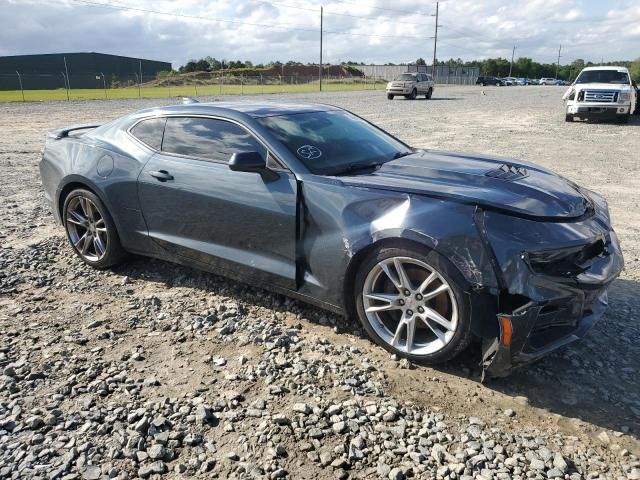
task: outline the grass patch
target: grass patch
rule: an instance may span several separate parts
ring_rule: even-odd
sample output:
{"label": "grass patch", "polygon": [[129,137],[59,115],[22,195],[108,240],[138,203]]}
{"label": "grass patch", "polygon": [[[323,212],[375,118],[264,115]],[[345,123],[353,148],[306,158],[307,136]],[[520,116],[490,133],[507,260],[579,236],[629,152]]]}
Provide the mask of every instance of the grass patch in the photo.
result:
{"label": "grass patch", "polygon": [[[158,98],[229,95],[253,95],[273,93],[295,93],[316,92],[320,90],[318,82],[300,84],[238,85],[197,85],[138,87],[131,87],[108,89],[71,89],[68,94],[69,100],[122,99],[141,98]],[[384,89],[386,83],[341,82],[329,81],[323,83],[323,91],[338,91]],[[24,101],[67,101],[67,91],[63,89],[56,89],[52,90],[24,90]],[[23,102],[23,94],[19,89],[10,91],[0,91],[0,102]]]}

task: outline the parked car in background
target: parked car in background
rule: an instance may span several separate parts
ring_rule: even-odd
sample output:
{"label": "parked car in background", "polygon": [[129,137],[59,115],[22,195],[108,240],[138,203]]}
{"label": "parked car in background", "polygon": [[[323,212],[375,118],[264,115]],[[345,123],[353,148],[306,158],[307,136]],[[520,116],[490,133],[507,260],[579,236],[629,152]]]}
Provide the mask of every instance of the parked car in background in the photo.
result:
{"label": "parked car in background", "polygon": [[529,79],[529,84],[532,85],[539,85],[540,83],[540,79]]}
{"label": "parked car in background", "polygon": [[516,79],[516,85],[523,86],[525,86],[529,84],[529,80],[530,79],[521,77]]}
{"label": "parked car in background", "polygon": [[567,122],[572,122],[575,117],[590,119],[598,118],[609,119],[614,119],[622,123],[628,123],[630,115],[636,110],[638,92],[631,79],[629,71],[626,67],[618,66],[599,66],[597,67],[588,67],[582,70],[571,87],[564,93],[563,98],[566,102],[566,114],[565,118]]}
{"label": "parked car in background", "polygon": [[542,85],[556,85],[557,80],[554,78],[541,78],[539,84]]}
{"label": "parked car in background", "polygon": [[434,82],[429,74],[421,73],[411,73],[407,72],[400,75],[393,81],[389,82],[386,88],[387,97],[390,101],[396,96],[403,96],[408,99],[416,99],[418,95],[424,95],[426,99],[430,99],[432,96],[434,88]]}
{"label": "parked car in background", "polygon": [[474,84],[478,85],[482,85],[483,86],[488,85],[503,86],[504,82],[499,78],[492,76],[479,76]]}
{"label": "parked car in background", "polygon": [[512,86],[516,84],[517,80],[515,77],[504,77],[503,80],[506,86]]}
{"label": "parked car in background", "polygon": [[40,165],[41,181],[57,222],[65,229],[70,249],[89,266],[104,269],[124,261],[128,252],[164,259],[258,285],[358,320],[373,340],[394,354],[422,363],[441,363],[461,353],[475,338],[482,347],[482,367],[489,376],[506,375],[513,366],[528,363],[581,338],[605,312],[608,287],[623,269],[623,258],[604,198],[532,163],[481,155],[414,149],[369,122],[345,110],[328,105],[257,102],[214,102],[149,108],[100,125],[86,125],[59,129],[48,134]]}

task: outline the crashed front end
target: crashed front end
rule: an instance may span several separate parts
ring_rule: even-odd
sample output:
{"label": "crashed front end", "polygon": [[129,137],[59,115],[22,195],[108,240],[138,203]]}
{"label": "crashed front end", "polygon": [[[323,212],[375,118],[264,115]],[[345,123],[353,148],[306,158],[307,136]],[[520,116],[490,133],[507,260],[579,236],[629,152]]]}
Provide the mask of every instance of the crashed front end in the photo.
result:
{"label": "crashed front end", "polygon": [[607,205],[604,199],[591,192],[583,192],[590,201],[590,206],[582,217],[569,221],[544,221],[511,216],[491,211],[483,211],[476,215],[476,222],[487,247],[493,254],[495,268],[501,290],[498,303],[497,321],[499,333],[495,338],[483,340],[483,377],[498,377],[507,375],[513,368],[536,360],[559,348],[582,338],[603,314],[607,305],[607,289],[623,268],[623,258],[617,237],[611,226]]}

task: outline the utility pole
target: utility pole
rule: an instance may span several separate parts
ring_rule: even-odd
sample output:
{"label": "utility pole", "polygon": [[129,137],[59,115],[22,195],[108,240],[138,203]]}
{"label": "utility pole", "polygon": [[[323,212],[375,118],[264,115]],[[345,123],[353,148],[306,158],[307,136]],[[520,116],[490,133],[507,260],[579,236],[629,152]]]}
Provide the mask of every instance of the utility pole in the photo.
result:
{"label": "utility pole", "polygon": [[561,56],[561,48],[562,48],[561,44],[560,44],[558,52],[557,62],[556,69],[556,73],[555,77],[557,81],[558,78],[559,64]]}
{"label": "utility pole", "polygon": [[436,2],[435,25],[434,46],[433,53],[432,76],[434,81],[435,81],[436,73],[436,63],[437,41],[438,30],[439,8],[439,2]]}
{"label": "utility pole", "polygon": [[514,59],[515,49],[516,51],[516,46],[513,46],[512,53],[511,62],[510,66],[509,75],[507,76],[511,77],[512,75],[512,68]]}
{"label": "utility pole", "polygon": [[319,74],[319,90],[322,91],[322,78],[323,70],[322,72],[323,62],[323,6],[321,6],[320,11],[320,51]]}

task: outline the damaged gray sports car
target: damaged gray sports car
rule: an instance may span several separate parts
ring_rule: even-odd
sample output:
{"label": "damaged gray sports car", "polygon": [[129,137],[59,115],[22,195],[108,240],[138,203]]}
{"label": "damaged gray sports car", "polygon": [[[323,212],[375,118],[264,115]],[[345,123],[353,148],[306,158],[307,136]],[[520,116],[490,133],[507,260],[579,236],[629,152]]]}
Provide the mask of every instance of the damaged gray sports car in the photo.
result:
{"label": "damaged gray sports car", "polygon": [[508,159],[414,149],[363,119],[340,108],[325,105],[217,102],[156,108],[140,111],[104,125],[80,125],[49,133],[40,167],[45,193],[76,254],[91,267],[104,268],[119,264],[131,253],[160,258],[238,279],[288,295],[340,314],[357,317],[372,339],[387,350],[420,363],[443,363],[464,350],[474,338],[481,340],[483,371],[490,376],[503,376],[516,366],[529,362],[582,337],[602,315],[607,303],[607,289],[623,268],[623,257],[603,198],[541,167]]}

